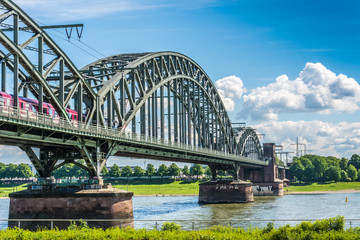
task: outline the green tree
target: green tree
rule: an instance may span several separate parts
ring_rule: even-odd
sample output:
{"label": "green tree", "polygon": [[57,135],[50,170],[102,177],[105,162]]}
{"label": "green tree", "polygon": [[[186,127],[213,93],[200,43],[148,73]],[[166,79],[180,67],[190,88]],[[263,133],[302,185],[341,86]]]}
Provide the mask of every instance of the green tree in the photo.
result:
{"label": "green tree", "polygon": [[302,180],[306,182],[313,182],[317,176],[316,176],[315,172],[315,168],[312,163],[306,156],[300,158],[301,163],[304,167],[305,168]]}
{"label": "green tree", "polygon": [[339,181],[341,177],[340,168],[335,166],[332,166],[328,168],[326,172],[326,176],[327,180],[331,181],[335,181],[335,182]]}
{"label": "green tree", "polygon": [[6,169],[6,165],[4,163],[0,163],[0,178],[5,178]]}
{"label": "green tree", "polygon": [[133,176],[139,177],[143,176],[145,172],[144,169],[143,170],[140,166],[136,166],[134,169]]}
{"label": "green tree", "polygon": [[295,176],[298,180],[303,181],[304,177],[305,167],[304,167],[299,159],[298,159],[293,162],[293,163],[290,167],[290,171],[291,175]]}
{"label": "green tree", "polygon": [[33,177],[33,174],[29,166],[26,164],[25,164],[22,163],[17,166],[17,177],[22,178],[28,178]]}
{"label": "green tree", "polygon": [[201,165],[199,164],[194,164],[190,169],[190,174],[193,176],[197,176],[198,179],[199,177],[199,176],[203,175],[204,171]]}
{"label": "green tree", "polygon": [[151,178],[155,173],[155,170],[154,165],[150,164],[148,164],[146,168],[146,175]]}
{"label": "green tree", "polygon": [[174,163],[173,163],[169,166],[168,171],[169,176],[179,176],[180,172],[180,168]]}
{"label": "green tree", "polygon": [[157,172],[156,172],[158,176],[165,176],[167,172],[167,166],[165,164],[161,164],[157,170]]}
{"label": "green tree", "polygon": [[356,169],[360,169],[360,156],[357,154],[353,154],[350,159],[348,163],[349,164],[353,165]]}
{"label": "green tree", "polygon": [[353,181],[355,181],[356,180],[358,176],[356,168],[352,165],[350,164],[347,169],[346,171],[349,178]]}
{"label": "green tree", "polygon": [[128,177],[132,176],[133,172],[130,166],[126,166],[122,168],[121,176],[125,177],[129,178]]}
{"label": "green tree", "polygon": [[106,166],[104,166],[101,172],[101,176],[104,177],[108,177],[109,176],[109,172]]}
{"label": "green tree", "polygon": [[339,163],[341,170],[347,170],[348,166],[348,159],[344,158],[341,158]]}
{"label": "green tree", "polygon": [[115,165],[111,166],[109,171],[108,176],[113,177],[120,177],[122,174],[120,169],[118,165],[117,164],[113,164]]}
{"label": "green tree", "polygon": [[347,182],[348,180],[348,176],[346,171],[342,170],[340,172],[340,177],[341,175],[340,180],[342,182]]}
{"label": "green tree", "polygon": [[185,176],[189,176],[190,175],[190,171],[188,166],[186,164],[182,170],[182,172]]}
{"label": "green tree", "polygon": [[10,164],[6,166],[5,171],[5,177],[8,178],[16,178],[17,176],[17,166],[14,164]]}
{"label": "green tree", "polygon": [[210,168],[211,167],[207,166],[204,171],[205,175],[209,177],[212,177],[212,173]]}

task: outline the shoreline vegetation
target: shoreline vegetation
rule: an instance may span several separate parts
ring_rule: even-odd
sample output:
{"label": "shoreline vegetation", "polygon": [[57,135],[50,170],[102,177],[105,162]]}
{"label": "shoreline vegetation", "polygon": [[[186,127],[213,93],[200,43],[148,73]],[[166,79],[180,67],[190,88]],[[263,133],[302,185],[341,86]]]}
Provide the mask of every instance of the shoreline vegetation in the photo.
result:
{"label": "shoreline vegetation", "polygon": [[[163,181],[151,181],[147,182],[141,181],[135,181],[127,182],[125,181],[112,183],[113,187],[124,190],[134,192],[134,196],[139,197],[152,197],[159,196],[157,197],[172,196],[198,196],[199,184],[205,181],[191,181],[187,180],[183,181],[173,181],[165,180]],[[311,194],[343,193],[353,193],[360,192],[360,182],[339,182],[333,183],[314,183],[310,184],[298,183],[291,183],[290,186],[284,188],[284,195]],[[0,199],[7,198],[9,193],[26,189],[27,184],[13,185],[8,186],[4,184],[0,184]]]}
{"label": "shoreline vegetation", "polygon": [[0,239],[60,239],[64,240],[69,239],[85,239],[89,240],[96,239],[164,239],[197,239],[202,240],[209,239],[256,239],[260,240],[265,239],[321,239],[358,239],[360,232],[359,227],[345,229],[345,219],[341,216],[319,220],[313,222],[304,221],[295,226],[286,225],[275,228],[273,222],[269,222],[266,227],[261,228],[251,227],[247,229],[228,226],[217,225],[203,230],[182,230],[182,225],[172,222],[166,222],[161,226],[159,230],[155,229],[111,228],[104,230],[103,229],[89,228],[85,222],[73,223],[65,230],[53,229],[55,230],[39,229],[36,231],[32,231],[16,228],[0,231]]}

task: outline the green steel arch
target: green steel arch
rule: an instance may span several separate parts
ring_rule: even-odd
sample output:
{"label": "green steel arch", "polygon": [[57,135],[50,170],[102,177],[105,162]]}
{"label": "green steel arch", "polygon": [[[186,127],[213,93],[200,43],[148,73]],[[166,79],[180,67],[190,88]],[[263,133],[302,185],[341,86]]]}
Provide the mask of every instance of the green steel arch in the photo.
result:
{"label": "green steel arch", "polygon": [[[139,130],[142,135],[148,134],[153,136],[190,144],[196,143],[202,146],[231,153],[235,153],[235,137],[233,133],[231,123],[221,99],[214,85],[206,73],[195,61],[184,55],[174,52],[154,52],[156,53],[123,54],[107,57],[86,66],[81,70],[98,95],[100,104],[99,109],[103,110],[99,115],[100,122],[109,125],[116,119],[119,128],[131,126],[133,132]],[[174,130],[173,136],[169,135],[170,127]],[[146,118],[152,118],[151,120],[146,122]],[[125,100],[129,106],[125,107]],[[114,114],[110,112],[115,109]],[[167,131],[169,136],[165,136]],[[183,132],[186,128],[187,133]]]}

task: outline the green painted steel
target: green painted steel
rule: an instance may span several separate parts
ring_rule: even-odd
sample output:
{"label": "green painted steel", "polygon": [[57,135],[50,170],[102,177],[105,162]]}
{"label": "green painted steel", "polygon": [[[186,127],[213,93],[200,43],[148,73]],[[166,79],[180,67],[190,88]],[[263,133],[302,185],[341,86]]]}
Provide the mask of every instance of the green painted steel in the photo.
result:
{"label": "green painted steel", "polygon": [[[67,163],[81,164],[76,161],[83,158],[86,164],[81,167],[88,169],[90,176],[98,176],[110,156],[124,156],[207,164],[211,165],[213,169],[233,168],[238,172],[240,166],[259,168],[269,164],[263,159],[262,148],[255,130],[250,128],[234,130],[221,98],[208,75],[194,60],[182,54],[174,52],[163,52],[114,55],[94,62],[78,70],[70,59],[42,28],[11,0],[0,0],[0,21],[12,19],[13,26],[4,24],[6,32],[0,30],[1,90],[7,91],[7,71],[13,72],[14,100],[13,106],[0,105],[0,144],[11,144],[19,146],[28,156],[41,176],[46,178],[55,169]],[[39,113],[29,111],[19,108],[17,96],[28,97],[28,92],[39,101]],[[50,102],[61,117],[52,117],[42,113],[42,102]],[[36,61],[25,51],[30,48],[34,50],[34,43],[37,50]],[[68,107],[78,112],[78,121],[73,119],[67,112]],[[18,35],[21,30],[28,35],[28,39],[20,44]],[[51,60],[45,63],[44,53],[51,53]],[[40,148],[40,153],[36,155],[33,148]]]}

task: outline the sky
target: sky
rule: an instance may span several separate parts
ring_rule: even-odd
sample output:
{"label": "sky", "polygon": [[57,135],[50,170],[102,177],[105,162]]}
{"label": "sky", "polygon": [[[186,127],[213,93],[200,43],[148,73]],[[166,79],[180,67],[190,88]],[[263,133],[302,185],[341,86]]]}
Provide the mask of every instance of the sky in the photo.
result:
{"label": "sky", "polygon": [[[232,122],[243,122],[265,135],[262,142],[273,142],[284,146],[284,151],[296,151],[293,144],[297,137],[312,153],[326,156],[349,157],[355,153],[360,153],[360,84],[360,47],[360,0],[299,0],[295,1],[281,0],[184,0],[180,1],[162,0],[59,0],[55,1],[41,0],[15,0],[14,1],[41,25],[48,25],[81,23],[85,25],[81,43],[74,38],[69,42],[64,40],[65,36],[63,31],[49,31],[50,35],[66,52],[79,69],[100,58],[114,54],[163,51],[173,51],[182,53],[196,61],[207,73],[217,87],[227,109]],[[10,155],[17,153],[15,162],[28,161],[22,152],[12,147],[0,146],[0,157],[5,163]],[[126,161],[111,158],[109,164],[122,162],[118,165],[126,165]],[[143,160],[134,160],[134,164],[143,165]]]}

